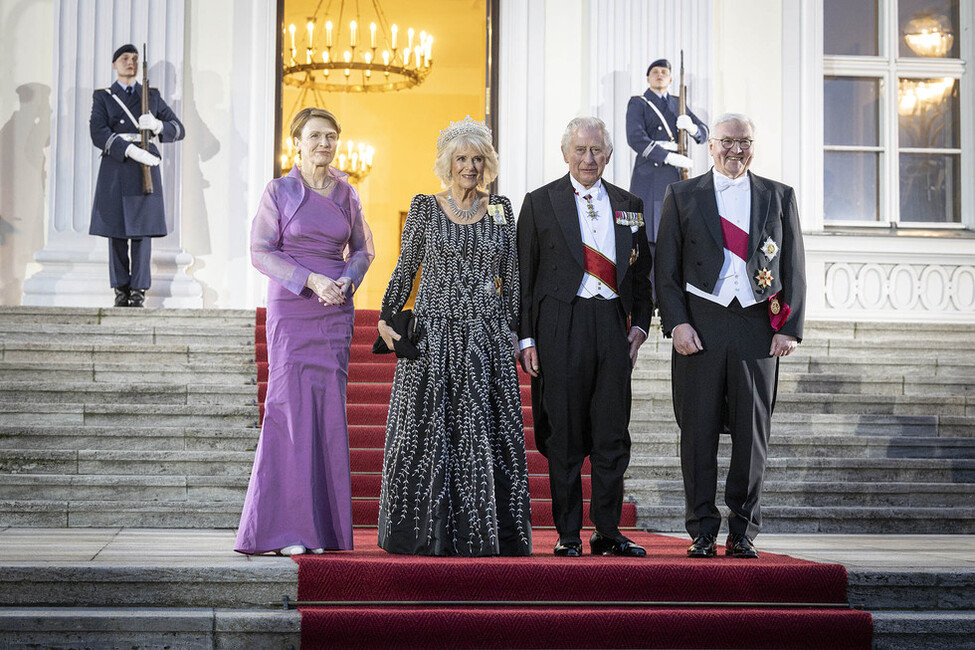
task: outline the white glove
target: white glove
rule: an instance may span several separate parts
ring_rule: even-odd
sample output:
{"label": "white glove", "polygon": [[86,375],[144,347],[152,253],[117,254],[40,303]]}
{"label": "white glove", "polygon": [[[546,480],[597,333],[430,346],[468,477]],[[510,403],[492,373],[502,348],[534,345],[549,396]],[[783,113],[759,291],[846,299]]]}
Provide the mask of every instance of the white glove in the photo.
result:
{"label": "white glove", "polygon": [[698,133],[699,128],[687,114],[681,114],[676,121],[676,126],[680,129],[686,131],[689,135],[693,136]]}
{"label": "white glove", "polygon": [[163,129],[163,122],[151,114],[147,113],[140,116],[138,124],[139,129],[152,131],[155,135],[159,135]]}
{"label": "white glove", "polygon": [[125,150],[125,156],[141,164],[149,166],[157,166],[160,162],[160,158],[141,148],[134,144],[129,144]]}
{"label": "white glove", "polygon": [[692,167],[692,161],[689,157],[675,153],[669,153],[663,162],[668,165],[689,169]]}
{"label": "white glove", "polygon": [[665,150],[673,152],[677,152],[679,147],[677,143],[673,141],[665,140],[656,141],[656,146],[660,147]]}

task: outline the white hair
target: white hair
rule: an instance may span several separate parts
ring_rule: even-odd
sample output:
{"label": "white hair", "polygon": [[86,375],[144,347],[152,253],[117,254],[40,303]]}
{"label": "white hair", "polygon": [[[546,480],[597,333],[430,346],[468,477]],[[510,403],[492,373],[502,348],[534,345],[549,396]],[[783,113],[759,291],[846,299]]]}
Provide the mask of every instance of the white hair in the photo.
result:
{"label": "white hair", "polygon": [[578,131],[587,130],[595,130],[600,132],[604,147],[610,155],[613,151],[613,146],[611,136],[605,123],[600,118],[589,116],[583,116],[572,119],[568,124],[561,138],[561,149],[564,155],[568,152],[569,145],[573,135]]}
{"label": "white hair", "polygon": [[750,127],[753,135],[756,133],[756,128],[754,122],[747,116],[740,113],[727,112],[719,115],[715,118],[712,125],[711,132],[714,133],[719,125],[725,123],[732,123],[744,124]]}

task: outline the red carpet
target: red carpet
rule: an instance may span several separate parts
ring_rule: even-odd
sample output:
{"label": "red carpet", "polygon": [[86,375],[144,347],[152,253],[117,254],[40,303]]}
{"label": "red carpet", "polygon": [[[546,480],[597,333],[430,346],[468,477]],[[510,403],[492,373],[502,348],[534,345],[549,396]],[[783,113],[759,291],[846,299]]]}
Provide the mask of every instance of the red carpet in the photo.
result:
{"label": "red carpet", "polygon": [[[555,542],[545,459],[533,448],[530,409],[525,409],[535,556],[526,558],[438,558],[390,555],[378,549],[376,526],[386,412],[394,358],[370,355],[377,312],[357,312],[348,395],[356,551],[299,556],[299,601],[317,604],[299,607],[302,617],[302,648],[871,648],[872,616],[843,606],[846,602],[846,571],[842,566],[821,564],[765,553],[757,560],[737,560],[723,556],[703,562],[686,559],[687,540],[633,531],[626,533],[649,550],[646,558],[632,559],[585,556],[579,559],[556,558],[550,554]],[[259,310],[257,326],[259,381],[266,381],[266,349],[263,345],[263,310]],[[624,526],[635,526],[635,505],[624,504]],[[588,497],[591,483],[586,475],[583,487]]]}

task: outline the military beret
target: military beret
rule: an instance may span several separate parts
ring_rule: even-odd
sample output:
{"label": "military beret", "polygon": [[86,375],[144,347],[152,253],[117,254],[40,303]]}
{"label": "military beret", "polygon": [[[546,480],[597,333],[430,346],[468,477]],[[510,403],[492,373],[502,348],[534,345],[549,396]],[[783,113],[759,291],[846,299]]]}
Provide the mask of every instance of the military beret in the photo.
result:
{"label": "military beret", "polygon": [[670,62],[666,58],[662,58],[654,61],[648,66],[646,74],[649,75],[652,68],[657,67],[664,67],[671,71],[672,69]]}
{"label": "military beret", "polygon": [[133,53],[138,54],[138,49],[132,44],[126,44],[118,48],[114,53],[112,61],[114,63],[122,54],[129,53]]}

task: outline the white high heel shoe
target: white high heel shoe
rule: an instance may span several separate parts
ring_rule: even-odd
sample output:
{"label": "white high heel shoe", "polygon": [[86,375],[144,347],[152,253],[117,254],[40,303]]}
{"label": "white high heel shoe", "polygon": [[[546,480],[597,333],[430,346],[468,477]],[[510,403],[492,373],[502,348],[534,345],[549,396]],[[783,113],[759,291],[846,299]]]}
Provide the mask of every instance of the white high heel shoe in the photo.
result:
{"label": "white high heel shoe", "polygon": [[317,548],[315,549],[310,549],[309,553],[316,554],[323,554],[324,552],[324,548]]}
{"label": "white high heel shoe", "polygon": [[305,546],[298,544],[290,545],[282,548],[279,552],[282,555],[288,555],[288,556],[305,554],[307,550]]}

